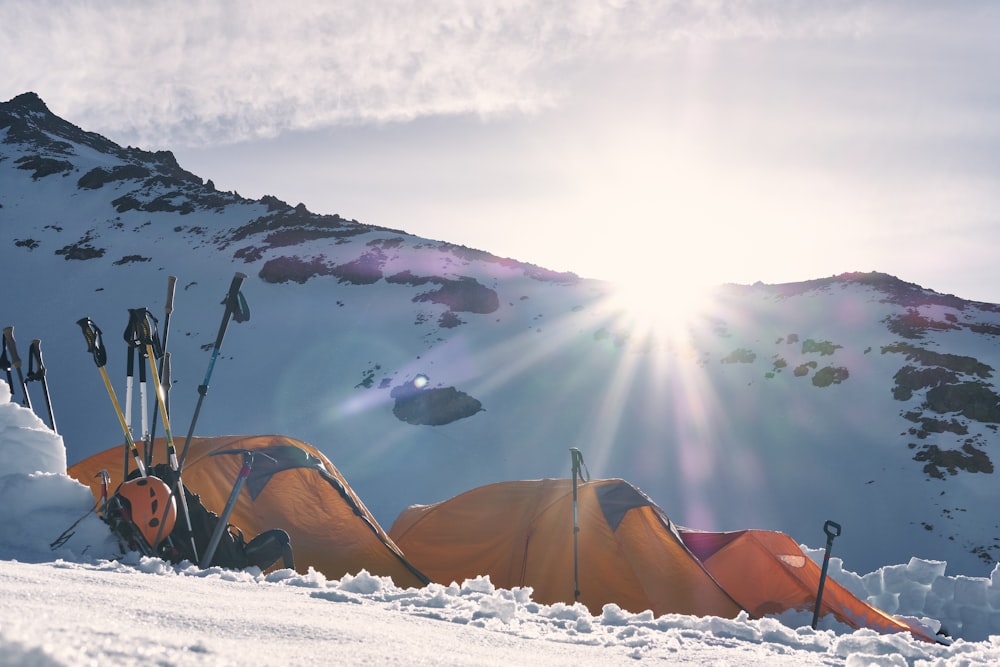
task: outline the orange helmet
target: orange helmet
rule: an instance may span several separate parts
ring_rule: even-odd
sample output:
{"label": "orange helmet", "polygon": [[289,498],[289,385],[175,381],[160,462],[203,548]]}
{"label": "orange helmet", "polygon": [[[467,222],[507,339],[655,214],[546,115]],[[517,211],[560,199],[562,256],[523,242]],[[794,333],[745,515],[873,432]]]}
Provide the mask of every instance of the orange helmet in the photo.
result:
{"label": "orange helmet", "polygon": [[127,481],[120,486],[117,493],[130,514],[130,519],[154,550],[158,543],[168,536],[174,528],[176,517],[176,504],[168,486],[157,477],[144,477]]}

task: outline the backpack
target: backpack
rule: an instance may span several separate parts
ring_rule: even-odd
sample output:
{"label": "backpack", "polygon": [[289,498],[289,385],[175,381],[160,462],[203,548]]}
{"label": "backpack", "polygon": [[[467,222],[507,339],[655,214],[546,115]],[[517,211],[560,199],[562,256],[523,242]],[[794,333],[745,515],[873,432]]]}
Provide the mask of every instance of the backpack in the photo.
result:
{"label": "backpack", "polygon": [[[182,504],[177,501],[177,517],[170,534],[154,548],[142,536],[127,516],[123,516],[117,492],[107,503],[103,518],[117,536],[124,549],[139,551],[145,555],[158,557],[175,564],[186,560],[197,565],[205,553],[220,520],[218,515],[205,507],[199,496],[185,486],[184,491],[191,528],[189,532]],[[266,530],[248,543],[239,527],[228,524],[223,528],[210,565],[236,570],[252,566],[265,570],[283,558],[285,567],[294,568],[289,536],[283,529]],[[161,480],[172,489],[176,488],[177,472],[165,464],[157,464],[148,470],[148,474]],[[129,475],[130,480],[138,477],[138,470]]]}

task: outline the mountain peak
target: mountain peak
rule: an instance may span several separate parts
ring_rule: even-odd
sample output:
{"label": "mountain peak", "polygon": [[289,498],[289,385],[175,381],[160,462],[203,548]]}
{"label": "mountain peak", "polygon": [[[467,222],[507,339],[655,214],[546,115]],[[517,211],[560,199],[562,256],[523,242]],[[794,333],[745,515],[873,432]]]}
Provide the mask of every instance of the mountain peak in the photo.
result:
{"label": "mountain peak", "polygon": [[29,91],[18,95],[6,102],[3,106],[7,106],[14,110],[50,114],[50,111],[42,99],[34,92]]}

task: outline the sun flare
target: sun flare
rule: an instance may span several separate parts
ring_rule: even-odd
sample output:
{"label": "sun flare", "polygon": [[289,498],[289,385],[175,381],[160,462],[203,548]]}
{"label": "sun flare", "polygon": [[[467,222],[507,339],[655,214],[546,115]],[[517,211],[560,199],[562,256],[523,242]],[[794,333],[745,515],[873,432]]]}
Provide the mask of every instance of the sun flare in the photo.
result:
{"label": "sun flare", "polygon": [[710,313],[711,293],[708,287],[696,284],[636,279],[612,283],[606,304],[608,312],[614,319],[616,334],[626,340],[644,345],[653,344],[667,344],[672,348],[687,347],[702,328]]}

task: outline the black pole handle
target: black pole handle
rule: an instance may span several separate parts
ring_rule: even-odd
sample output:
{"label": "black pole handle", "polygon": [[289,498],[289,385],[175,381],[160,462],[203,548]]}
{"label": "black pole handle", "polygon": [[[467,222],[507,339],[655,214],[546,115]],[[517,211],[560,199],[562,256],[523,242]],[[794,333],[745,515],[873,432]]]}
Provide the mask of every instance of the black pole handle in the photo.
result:
{"label": "black pole handle", "polygon": [[100,368],[104,367],[107,362],[107,355],[106,350],[103,345],[102,333],[100,329],[90,318],[84,317],[76,322],[81,328],[88,347],[88,352],[92,353],[96,365]]}
{"label": "black pole handle", "polygon": [[841,532],[841,525],[831,520],[827,520],[824,525],[824,532],[827,536],[828,542],[832,543],[833,539],[840,536]]}

